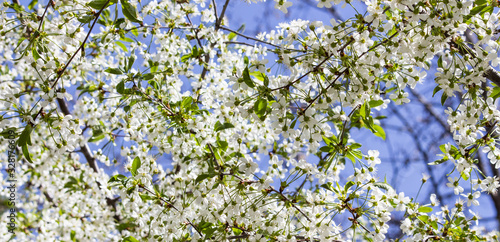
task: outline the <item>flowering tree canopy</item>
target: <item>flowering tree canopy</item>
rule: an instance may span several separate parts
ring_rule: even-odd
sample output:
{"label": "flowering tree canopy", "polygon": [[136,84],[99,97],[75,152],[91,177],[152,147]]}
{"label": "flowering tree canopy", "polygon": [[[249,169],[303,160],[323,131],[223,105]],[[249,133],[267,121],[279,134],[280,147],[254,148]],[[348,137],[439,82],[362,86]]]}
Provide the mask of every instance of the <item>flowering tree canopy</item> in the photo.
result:
{"label": "flowering tree canopy", "polygon": [[[467,208],[478,204],[478,198],[485,193],[495,193],[499,185],[498,178],[483,173],[476,165],[478,153],[484,152],[495,168],[500,168],[500,151],[497,146],[500,115],[495,101],[500,97],[500,76],[494,68],[499,64],[497,32],[499,26],[497,1],[411,0],[366,0],[367,11],[344,21],[333,19],[329,22],[296,20],[279,24],[274,30],[254,36],[245,35],[226,18],[229,0],[169,0],[165,1],[87,0],[32,1],[28,6],[15,1],[4,1],[0,11],[0,133],[2,198],[5,202],[0,237],[20,241],[38,240],[45,241],[126,241],[247,240],[304,241],[385,240],[393,213],[401,213],[404,219],[397,226],[404,240],[495,240],[499,234],[477,228],[478,217]],[[460,95],[460,104],[446,109],[445,115],[454,142],[441,144],[442,157],[428,165],[454,164],[447,179],[457,201],[451,207],[440,205],[434,194],[424,204],[392,188],[377,167],[382,161],[377,150],[361,151],[362,141],[354,141],[350,131],[366,130],[382,140],[387,137],[375,112],[391,105],[410,103],[408,92],[424,80],[433,84],[436,96],[443,105],[448,98]],[[352,7],[350,0],[319,0],[317,8]],[[274,6],[286,14],[292,2],[278,0]],[[465,32],[474,34],[478,41],[471,42]],[[435,78],[426,75],[429,70],[436,71]],[[423,185],[429,177],[424,177],[416,186]],[[430,68],[435,60],[439,68]]]}

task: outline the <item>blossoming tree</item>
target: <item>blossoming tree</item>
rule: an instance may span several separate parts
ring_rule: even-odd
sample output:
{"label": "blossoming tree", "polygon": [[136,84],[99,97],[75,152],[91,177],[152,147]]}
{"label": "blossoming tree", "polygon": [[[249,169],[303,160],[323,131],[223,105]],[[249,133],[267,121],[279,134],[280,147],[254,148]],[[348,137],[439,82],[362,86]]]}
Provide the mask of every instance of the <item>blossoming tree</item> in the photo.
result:
{"label": "blossoming tree", "polygon": [[[297,20],[281,24],[274,30],[254,36],[243,35],[226,19],[226,11],[231,1],[175,0],[145,2],[118,0],[73,1],[67,0],[34,1],[25,6],[16,1],[4,1],[0,13],[0,120],[3,194],[8,208],[1,216],[0,238],[19,240],[110,241],[262,240],[301,241],[385,240],[393,212],[405,214],[400,227],[405,240],[494,240],[498,235],[495,231],[487,233],[473,227],[479,218],[467,210],[483,193],[495,193],[499,185],[497,177],[485,175],[476,165],[478,152],[484,151],[495,168],[500,168],[497,127],[500,115],[495,104],[500,92],[500,76],[493,68],[498,64],[496,32],[499,24],[495,1],[482,0],[470,1],[364,1],[368,10],[344,21],[316,22]],[[424,80],[434,58],[438,66],[434,86],[442,102],[460,93],[460,103],[444,112],[454,141],[441,145],[442,158],[429,165],[454,164],[447,180],[457,199],[454,207],[439,207],[439,201],[432,194],[428,204],[422,204],[391,187],[376,166],[382,162],[377,150],[361,151],[362,143],[352,139],[351,130],[364,129],[385,140],[385,133],[374,111],[387,108],[390,103],[401,104],[410,102],[408,92]],[[316,7],[351,6],[349,2],[320,0]],[[292,3],[280,0],[274,6],[285,13]],[[467,31],[473,32],[479,40],[473,44],[463,35]],[[115,164],[120,168],[109,172]],[[191,85],[187,92],[181,87]]]}

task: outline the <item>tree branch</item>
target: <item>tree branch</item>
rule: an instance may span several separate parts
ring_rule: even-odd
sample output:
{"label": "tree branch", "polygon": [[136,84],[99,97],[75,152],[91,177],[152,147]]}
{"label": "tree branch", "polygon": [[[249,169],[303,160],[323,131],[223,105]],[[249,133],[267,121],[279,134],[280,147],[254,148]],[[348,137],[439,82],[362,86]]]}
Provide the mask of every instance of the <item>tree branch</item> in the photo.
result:
{"label": "tree branch", "polygon": [[[99,173],[99,169],[96,161],[92,154],[88,146],[88,144],[86,144],[80,147],[80,151],[82,152],[86,159],[88,164],[92,168],[94,172]],[[65,100],[61,98],[58,98],[56,99],[63,114],[66,115],[71,115],[69,109]]]}

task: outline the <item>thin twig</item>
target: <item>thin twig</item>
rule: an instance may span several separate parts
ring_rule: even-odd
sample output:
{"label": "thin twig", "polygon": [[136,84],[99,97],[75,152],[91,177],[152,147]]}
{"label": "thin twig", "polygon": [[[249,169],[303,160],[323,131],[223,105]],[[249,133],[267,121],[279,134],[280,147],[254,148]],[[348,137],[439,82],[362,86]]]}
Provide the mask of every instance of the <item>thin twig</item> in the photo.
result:
{"label": "thin twig", "polygon": [[[99,173],[99,169],[96,161],[91,152],[87,143],[86,144],[80,147],[80,151],[82,152],[86,159],[88,164],[92,168],[95,173]],[[58,98],[56,99],[58,103],[60,108],[64,115],[69,115],[71,114],[67,105],[67,104],[64,99],[60,98]]]}
{"label": "thin twig", "polygon": [[49,4],[48,2],[47,5],[42,16],[40,20],[40,25],[39,23],[38,31],[42,30],[41,29],[42,24],[43,22],[48,9],[51,4],[49,0]]}
{"label": "thin twig", "polygon": [[[173,204],[167,201],[162,197],[153,192],[143,185],[141,184],[138,185],[138,186],[157,198],[166,204],[168,205],[166,206],[172,208],[178,212],[180,212]],[[202,238],[203,236],[203,235],[199,229],[198,229],[196,225],[194,225],[187,217],[186,219],[188,224],[190,224],[197,232]]]}
{"label": "thin twig", "polygon": [[327,58],[326,58],[318,64],[311,70],[307,72],[295,80],[291,82],[284,86],[272,89],[269,91],[276,91],[284,88],[288,88],[297,82],[298,82],[302,79],[307,76],[311,73],[317,71],[321,65],[323,65],[329,58],[333,56],[334,55],[328,55]]}
{"label": "thin twig", "polygon": [[[57,72],[57,77],[51,87],[53,89],[61,78],[65,71],[68,67],[74,58],[78,53],[81,50],[83,50],[86,43],[99,17],[102,12],[106,7],[110,1],[111,0],[108,0],[99,11],[95,16],[97,16],[96,17],[87,34],[84,40],[77,50],[75,52],[64,66],[63,69]],[[43,110],[43,106],[33,119],[35,121],[39,115],[40,115]]]}
{"label": "thin twig", "polygon": [[218,23],[217,21],[216,24],[215,29],[217,30],[219,29],[223,18],[224,18],[225,12],[229,3],[229,0],[225,0],[227,1],[224,3],[222,11],[218,19]]}
{"label": "thin twig", "polygon": [[281,49],[297,52],[307,52],[304,50],[300,50],[285,48],[282,47],[271,43],[266,41],[261,40],[253,37],[249,36],[243,34],[228,28],[224,26],[220,26],[220,29],[222,29],[233,33],[237,35],[245,38],[251,40],[265,44]]}
{"label": "thin twig", "polygon": [[299,208],[291,201],[284,195],[280,192],[276,190],[272,187],[269,188],[269,189],[274,192],[278,194],[285,200],[291,204],[292,206],[293,207],[298,211],[310,222],[311,222],[311,219]]}

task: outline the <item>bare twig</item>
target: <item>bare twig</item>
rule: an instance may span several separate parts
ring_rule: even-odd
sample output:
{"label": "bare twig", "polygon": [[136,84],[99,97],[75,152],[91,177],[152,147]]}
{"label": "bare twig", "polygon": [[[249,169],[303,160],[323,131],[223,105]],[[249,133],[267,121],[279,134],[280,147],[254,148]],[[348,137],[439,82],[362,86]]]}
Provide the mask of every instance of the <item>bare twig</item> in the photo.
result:
{"label": "bare twig", "polygon": [[[51,87],[53,89],[57,84],[74,58],[81,50],[83,50],[86,43],[99,17],[102,12],[106,7],[110,1],[111,0],[108,0],[99,11],[100,12],[96,13],[96,17],[89,30],[83,42],[70,58],[61,70],[57,72],[57,77]],[[36,120],[38,116],[42,113],[43,109],[43,106],[39,111],[34,117],[33,120]]]}
{"label": "bare twig", "polygon": [[272,187],[269,187],[270,190],[278,194],[286,201],[291,204],[291,206],[295,208],[298,211],[310,222],[311,222],[311,219],[299,208],[291,201],[284,195],[283,194]]}
{"label": "bare twig", "polygon": [[[90,150],[88,146],[88,144],[86,144],[80,147],[80,151],[82,152],[86,159],[88,164],[92,168],[94,172],[99,173],[99,169],[97,163]],[[57,98],[57,102],[58,102],[60,108],[64,115],[69,115],[71,114],[67,105],[67,104],[64,99],[60,98]]]}
{"label": "bare twig", "polygon": [[49,4],[48,2],[47,5],[45,8],[43,15],[41,16],[40,23],[38,29],[39,32],[41,29],[41,27],[43,23],[44,19],[48,9],[51,4],[49,0]]}
{"label": "bare twig", "polygon": [[305,50],[301,50],[285,48],[282,47],[271,43],[266,41],[261,40],[254,37],[248,36],[228,28],[224,26],[220,26],[220,29],[222,29],[233,33],[244,38],[258,42],[265,44],[281,49],[297,52],[306,52]]}

